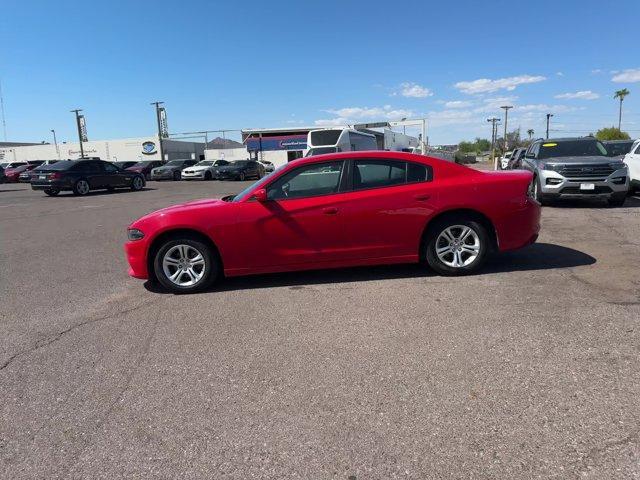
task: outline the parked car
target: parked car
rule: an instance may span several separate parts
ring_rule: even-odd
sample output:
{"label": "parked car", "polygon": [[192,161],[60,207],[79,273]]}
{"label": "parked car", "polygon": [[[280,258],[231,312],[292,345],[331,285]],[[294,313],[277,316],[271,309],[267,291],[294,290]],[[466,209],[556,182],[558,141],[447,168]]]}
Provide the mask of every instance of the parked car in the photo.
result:
{"label": "parked car", "polygon": [[606,199],[610,206],[623,206],[629,187],[628,168],[622,161],[610,158],[604,145],[593,137],[540,139],[533,142],[526,152],[523,167],[534,174],[532,186],[534,198],[544,205],[555,199],[566,198],[591,198],[598,197]]}
{"label": "parked car", "polygon": [[140,173],[120,169],[109,162],[98,160],[67,160],[38,168],[38,174],[31,181],[32,190],[43,190],[47,195],[52,196],[58,195],[62,191],[72,191],[76,195],[87,195],[90,190],[101,189],[113,190],[117,188],[129,188],[135,191],[142,190],[145,185],[144,176]]}
{"label": "parked car", "polygon": [[263,165],[266,173],[270,173],[274,171],[275,169],[275,167],[272,162],[264,160],[260,160],[259,162]]}
{"label": "parked car", "polygon": [[185,168],[195,165],[198,161],[189,159],[180,159],[176,160],[172,160],[160,166],[155,167],[151,171],[150,180],[172,180],[176,181],[181,179],[181,171]]}
{"label": "parked car", "polygon": [[244,181],[249,178],[262,178],[265,174],[264,166],[262,166],[259,162],[252,160],[237,160],[226,166],[223,166],[218,169],[215,175],[216,179],[224,180],[227,179]]}
{"label": "parked car", "polygon": [[500,159],[500,168],[503,170],[507,169],[509,161],[510,160],[513,153],[513,151],[507,151]]}
{"label": "parked car", "polygon": [[507,165],[507,169],[511,170],[512,169],[522,169],[522,161],[524,158],[527,148],[516,148],[513,152],[509,160]]}
{"label": "parked car", "polygon": [[6,168],[4,174],[5,172],[6,182],[15,183],[19,181],[19,177],[21,173],[30,171],[36,168],[39,165],[25,163],[16,167],[10,168]]}
{"label": "parked car", "polygon": [[129,226],[125,249],[132,277],[155,280],[173,292],[192,292],[205,288],[218,278],[259,273],[381,264],[423,262],[442,275],[460,275],[475,272],[481,267],[490,251],[507,251],[525,246],[537,240],[540,223],[540,205],[529,196],[532,173],[516,170],[509,174],[481,171],[436,158],[399,152],[367,151],[312,156],[289,163],[236,194],[222,198],[193,201],[163,209],[140,218]]}
{"label": "parked car", "polygon": [[23,161],[19,161],[17,162],[3,162],[0,166],[6,170],[6,169],[11,168],[15,168],[19,166],[25,165],[28,163]]}
{"label": "parked car", "polygon": [[22,183],[29,183],[33,177],[33,176],[37,174],[38,170],[43,166],[52,164],[57,162],[59,160],[48,160],[44,161],[36,161],[36,168],[24,170],[18,177],[18,181]]}
{"label": "parked car", "polygon": [[635,191],[640,191],[640,138],[634,141],[629,153],[625,154],[624,161],[628,168],[629,173],[630,185],[630,190]]}
{"label": "parked car", "polygon": [[146,180],[150,180],[151,170],[164,164],[160,161],[140,161],[132,166],[125,168],[126,171],[138,173],[142,174]]}
{"label": "parked car", "polygon": [[604,141],[602,142],[606,149],[609,157],[612,157],[622,159],[628,153],[629,153],[634,142],[634,140],[611,140],[609,141]]}
{"label": "parked car", "polygon": [[203,160],[198,163],[190,167],[183,169],[181,173],[181,178],[184,180],[211,180],[217,176],[217,172],[219,168],[230,164],[230,162],[225,160]]}
{"label": "parked car", "polygon": [[0,167],[0,183],[5,183],[6,181],[6,177],[4,173],[4,166],[3,168],[1,164]]}
{"label": "parked car", "polygon": [[134,161],[114,161],[112,163],[121,169],[126,169],[135,165],[140,162]]}

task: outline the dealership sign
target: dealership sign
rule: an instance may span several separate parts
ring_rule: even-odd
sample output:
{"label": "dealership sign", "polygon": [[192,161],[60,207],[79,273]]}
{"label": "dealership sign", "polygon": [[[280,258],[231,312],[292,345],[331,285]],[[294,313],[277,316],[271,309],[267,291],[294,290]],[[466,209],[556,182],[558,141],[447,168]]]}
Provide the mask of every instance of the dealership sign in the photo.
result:
{"label": "dealership sign", "polygon": [[294,134],[294,135],[269,136],[257,137],[249,137],[246,141],[247,149],[251,151],[266,151],[289,150],[303,150],[307,149],[307,135]]}
{"label": "dealership sign", "polygon": [[148,155],[155,154],[156,152],[156,146],[155,142],[149,141],[147,141],[142,143],[142,153]]}

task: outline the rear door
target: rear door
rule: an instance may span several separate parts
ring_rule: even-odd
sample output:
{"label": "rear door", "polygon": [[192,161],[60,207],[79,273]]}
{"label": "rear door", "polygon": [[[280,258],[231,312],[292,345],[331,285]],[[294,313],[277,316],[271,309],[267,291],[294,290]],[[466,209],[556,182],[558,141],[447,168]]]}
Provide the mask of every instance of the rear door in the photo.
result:
{"label": "rear door", "polygon": [[105,171],[105,180],[109,187],[121,187],[127,185],[130,183],[126,181],[127,175],[119,169],[114,165],[110,163],[106,162],[102,162],[103,167]]}
{"label": "rear door", "polygon": [[434,213],[437,194],[433,181],[433,168],[429,165],[393,159],[369,158],[353,159],[351,168],[352,190],[345,196],[344,215],[345,230],[352,256],[358,259],[404,257],[414,260],[419,251],[419,244],[422,233],[427,221]]}

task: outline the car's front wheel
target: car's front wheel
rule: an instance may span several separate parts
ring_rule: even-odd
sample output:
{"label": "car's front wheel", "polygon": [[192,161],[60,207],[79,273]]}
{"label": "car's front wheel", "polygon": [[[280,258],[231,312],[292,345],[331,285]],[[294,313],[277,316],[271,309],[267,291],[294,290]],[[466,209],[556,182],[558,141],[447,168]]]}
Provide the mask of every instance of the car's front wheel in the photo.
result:
{"label": "car's front wheel", "polygon": [[212,179],[212,175],[211,172],[207,171],[204,176],[204,180],[209,181]]}
{"label": "car's front wheel", "polygon": [[60,192],[60,190],[55,188],[49,188],[44,190],[44,193],[49,196],[57,196]]}
{"label": "car's front wheel", "polygon": [[483,225],[469,218],[461,217],[452,217],[438,221],[430,230],[430,234],[427,236],[425,248],[427,264],[440,275],[463,275],[475,272],[483,265],[490,248],[490,242],[488,233]]}
{"label": "car's front wheel", "polygon": [[144,185],[144,180],[142,176],[135,176],[132,181],[131,188],[134,191],[139,191],[143,189]]}
{"label": "car's front wheel", "polygon": [[88,194],[90,190],[90,186],[87,180],[83,179],[79,179],[81,180],[76,181],[73,187],[73,194],[83,196]]}
{"label": "car's front wheel", "polygon": [[548,205],[549,201],[548,197],[543,194],[539,177],[535,176],[532,182],[533,196],[536,201],[542,205]]}
{"label": "car's front wheel", "polygon": [[186,237],[184,238],[174,238],[163,244],[157,252],[154,259],[154,273],[159,282],[167,289],[176,293],[192,293],[206,288],[217,278],[219,266],[216,255],[212,252],[210,247],[198,239]]}
{"label": "car's front wheel", "polygon": [[615,196],[611,196],[608,200],[608,205],[615,208],[618,207],[622,207],[624,204],[626,200],[626,193],[625,195]]}

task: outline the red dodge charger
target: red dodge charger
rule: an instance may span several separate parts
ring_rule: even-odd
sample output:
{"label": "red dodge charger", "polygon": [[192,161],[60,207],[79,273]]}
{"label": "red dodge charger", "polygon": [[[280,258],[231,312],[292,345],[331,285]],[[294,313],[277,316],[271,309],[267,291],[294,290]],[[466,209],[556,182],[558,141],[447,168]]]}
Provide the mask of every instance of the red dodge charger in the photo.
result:
{"label": "red dodge charger", "polygon": [[162,209],[141,218],[130,225],[125,248],[132,277],[155,280],[173,292],[191,292],[203,289],[221,277],[287,271],[369,265],[423,262],[442,275],[468,274],[479,269],[490,252],[516,249],[535,242],[539,232],[540,205],[530,197],[531,172],[484,172],[426,156],[386,151],[361,151],[308,157],[290,162],[234,196],[194,201]]}

